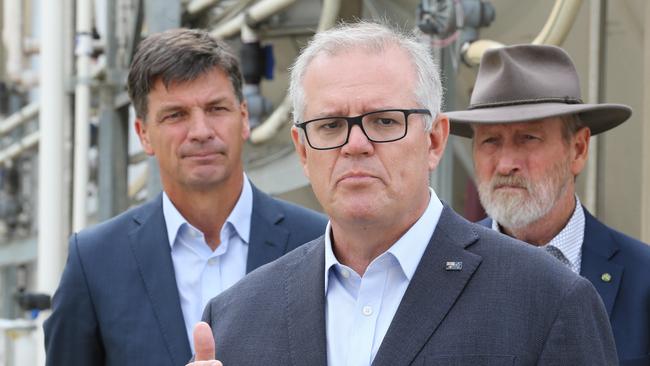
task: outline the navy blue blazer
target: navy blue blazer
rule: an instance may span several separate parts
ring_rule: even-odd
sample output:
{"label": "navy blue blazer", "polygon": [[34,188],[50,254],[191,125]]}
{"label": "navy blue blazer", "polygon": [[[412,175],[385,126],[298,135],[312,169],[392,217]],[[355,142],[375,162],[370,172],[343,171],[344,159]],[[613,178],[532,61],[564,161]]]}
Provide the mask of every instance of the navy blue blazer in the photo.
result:
{"label": "navy blue blazer", "polygon": [[[650,366],[650,246],[608,227],[596,219],[583,207],[585,218],[585,231],[580,274],[592,283],[600,295],[608,312],[617,348],[620,364],[627,366]],[[493,221],[489,217],[479,222],[483,226],[491,227]],[[611,278],[608,282],[603,279],[603,274],[609,274]]]}
{"label": "navy blue blazer", "polygon": [[[160,195],[156,199],[122,214],[106,222],[71,236],[67,262],[58,289],[53,298],[53,312],[44,325],[45,334],[46,364],[54,366],[140,365],[175,366],[185,365],[192,355],[186,331],[177,288]],[[247,267],[248,272],[323,234],[327,222],[325,216],[304,208],[272,198],[253,187],[253,209]]]}

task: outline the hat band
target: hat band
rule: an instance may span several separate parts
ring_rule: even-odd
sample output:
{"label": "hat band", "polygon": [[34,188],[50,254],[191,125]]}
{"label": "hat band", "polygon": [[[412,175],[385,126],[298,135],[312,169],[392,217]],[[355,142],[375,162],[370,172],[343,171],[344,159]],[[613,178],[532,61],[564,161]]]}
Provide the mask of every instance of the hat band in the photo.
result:
{"label": "hat band", "polygon": [[493,102],[479,103],[473,104],[468,107],[468,110],[509,106],[528,104],[553,103],[578,104],[582,104],[583,102],[580,98],[566,97],[549,97],[545,98],[526,99],[518,100],[514,100],[498,102]]}

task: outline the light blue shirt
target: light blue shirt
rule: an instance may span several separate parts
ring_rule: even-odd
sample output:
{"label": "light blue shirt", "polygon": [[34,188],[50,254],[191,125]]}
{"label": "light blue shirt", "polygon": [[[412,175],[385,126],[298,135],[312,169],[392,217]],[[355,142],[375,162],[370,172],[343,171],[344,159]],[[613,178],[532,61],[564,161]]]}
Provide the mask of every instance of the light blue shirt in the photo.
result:
{"label": "light blue shirt", "polygon": [[190,346],[194,352],[192,332],[194,325],[201,320],[203,309],[209,300],[234,284],[245,276],[250,232],[250,225],[252,209],[252,189],[245,175],[242,192],[237,202],[220,231],[220,244],[214,252],[206,242],[203,233],[190,224],[178,211],[167,195],[163,191],[163,211],[166,224],[171,253],[182,311]]}
{"label": "light blue shirt", "polygon": [[[573,214],[566,225],[550,242],[545,245],[539,247],[542,249],[547,246],[553,246],[560,250],[564,256],[569,262],[570,268],[574,273],[579,274],[581,269],[581,251],[584,240],[585,226],[585,217],[580,200],[576,194],[575,199],[576,203]],[[492,220],[492,229],[501,232],[499,224]]]}
{"label": "light blue shirt", "polygon": [[327,352],[328,366],[367,366],[371,364],[380,346],[405,292],[437,225],[443,206],[434,191],[430,188],[430,198],[428,206],[423,214],[409,230],[385,252],[373,260],[362,277],[349,267],[340,263],[333,253],[330,235],[330,222],[327,226],[325,238],[325,277]]}

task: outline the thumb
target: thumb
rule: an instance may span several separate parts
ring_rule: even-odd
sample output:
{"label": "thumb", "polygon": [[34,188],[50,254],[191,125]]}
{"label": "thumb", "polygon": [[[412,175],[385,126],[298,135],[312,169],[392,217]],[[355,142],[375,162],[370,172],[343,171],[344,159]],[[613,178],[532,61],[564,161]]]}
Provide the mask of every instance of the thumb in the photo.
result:
{"label": "thumb", "polygon": [[200,361],[215,360],[215,344],[214,339],[211,328],[206,322],[200,322],[195,325],[193,332],[193,335],[195,351],[195,361]]}

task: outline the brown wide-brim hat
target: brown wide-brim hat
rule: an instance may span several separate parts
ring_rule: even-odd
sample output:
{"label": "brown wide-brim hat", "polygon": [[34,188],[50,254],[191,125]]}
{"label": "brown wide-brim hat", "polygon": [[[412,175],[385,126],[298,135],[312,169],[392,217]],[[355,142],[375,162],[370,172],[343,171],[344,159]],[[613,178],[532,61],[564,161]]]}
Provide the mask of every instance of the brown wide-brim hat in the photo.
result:
{"label": "brown wide-brim hat", "polygon": [[482,58],[468,110],[445,112],[450,120],[452,134],[471,138],[473,134],[471,124],[515,123],[573,114],[577,114],[584,124],[590,128],[592,136],[601,133],[619,125],[629,118],[632,112],[631,107],[620,104],[583,104],[581,97],[579,81],[576,69],[569,55],[559,47],[544,45],[515,45],[486,51]]}

